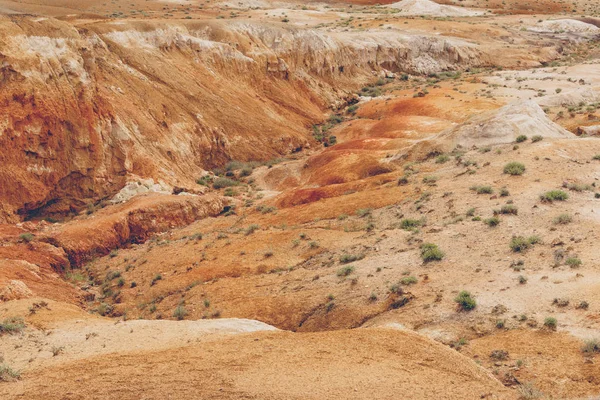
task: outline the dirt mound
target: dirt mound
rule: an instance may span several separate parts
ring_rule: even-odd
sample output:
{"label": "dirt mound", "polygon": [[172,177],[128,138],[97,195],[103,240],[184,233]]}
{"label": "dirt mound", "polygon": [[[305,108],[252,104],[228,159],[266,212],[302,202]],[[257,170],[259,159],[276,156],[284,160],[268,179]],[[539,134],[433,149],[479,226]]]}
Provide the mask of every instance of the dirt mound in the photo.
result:
{"label": "dirt mound", "polygon": [[399,154],[393,159],[422,159],[432,155],[451,151],[458,146],[465,148],[480,147],[511,143],[518,137],[523,135],[527,137],[540,136],[544,138],[571,138],[576,136],[550,120],[543,110],[536,102],[528,101],[518,101],[507,105],[497,110],[490,111],[474,116],[470,120],[417,143]]}
{"label": "dirt mound", "polygon": [[561,19],[557,20],[548,20],[541,22],[534,27],[529,28],[529,30],[537,32],[542,32],[561,33],[565,32],[572,33],[596,34],[600,32],[600,28],[592,24],[572,19]]}
{"label": "dirt mound", "polygon": [[[141,392],[148,398],[196,399],[200,398],[223,399],[255,398],[272,399],[360,399],[369,398],[388,399],[397,398],[398,393],[409,393],[412,399],[456,399],[473,398],[510,399],[514,397],[496,379],[472,361],[449,348],[413,333],[387,329],[358,330],[305,334],[281,332],[261,332],[237,335],[165,350],[147,350],[93,357],[29,370],[21,383],[4,383],[0,388],[3,398],[54,399],[63,398],[65,391],[72,398],[103,399],[107,398],[138,399]],[[134,340],[141,331],[134,328],[128,340]],[[168,322],[172,329],[184,328],[184,324]],[[55,358],[68,357],[69,348],[65,346],[64,353]]]}
{"label": "dirt mound", "polygon": [[403,0],[401,1],[387,6],[391,8],[399,9],[401,15],[426,15],[440,17],[457,17],[476,16],[485,14],[485,12],[477,11],[454,6],[442,5],[430,0]]}

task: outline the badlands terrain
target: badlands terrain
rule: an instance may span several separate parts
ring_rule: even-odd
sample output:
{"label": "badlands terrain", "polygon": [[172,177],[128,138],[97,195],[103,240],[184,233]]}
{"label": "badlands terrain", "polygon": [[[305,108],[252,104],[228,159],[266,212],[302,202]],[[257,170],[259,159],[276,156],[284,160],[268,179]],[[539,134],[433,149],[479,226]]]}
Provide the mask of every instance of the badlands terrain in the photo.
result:
{"label": "badlands terrain", "polygon": [[591,0],[430,0],[318,2],[251,0],[0,0],[0,399],[600,399],[600,132],[600,4]]}

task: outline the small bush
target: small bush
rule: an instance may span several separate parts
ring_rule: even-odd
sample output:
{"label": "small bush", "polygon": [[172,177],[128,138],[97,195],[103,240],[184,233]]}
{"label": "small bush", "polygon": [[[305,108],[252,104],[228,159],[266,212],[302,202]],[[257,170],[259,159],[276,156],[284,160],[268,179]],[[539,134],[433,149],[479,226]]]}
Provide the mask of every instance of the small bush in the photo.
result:
{"label": "small bush", "polygon": [[593,156],[593,160],[600,160],[600,154],[596,154],[598,155]]}
{"label": "small bush", "polygon": [[474,191],[478,194],[492,194],[493,192],[493,188],[490,186],[479,186],[475,185],[477,186],[473,186],[469,189]]}
{"label": "small bush", "polygon": [[600,353],[600,341],[597,339],[589,339],[591,340],[586,340],[583,345],[581,350],[583,353],[588,354]]}
{"label": "small bush", "polygon": [[552,190],[540,195],[540,200],[544,202],[563,201],[567,200],[569,195],[565,192],[561,190]]}
{"label": "small bush", "polygon": [[337,271],[337,276],[342,277],[343,277],[350,275],[353,271],[354,273],[354,267],[352,266],[347,266],[342,268]]}
{"label": "small bush", "polygon": [[25,327],[25,324],[22,318],[18,317],[12,317],[2,321],[0,324],[0,336],[4,334],[14,334],[21,333]]}
{"label": "small bush", "polygon": [[19,237],[23,242],[27,243],[31,242],[34,238],[35,236],[31,233],[23,233],[19,235]]}
{"label": "small bush", "polygon": [[418,280],[416,277],[412,276],[409,276],[401,279],[400,282],[403,285],[410,285],[415,284],[419,281]]}
{"label": "small bush", "polygon": [[423,225],[423,220],[419,219],[415,219],[405,218],[406,219],[402,219],[400,223],[400,227],[405,230],[413,230]]}
{"label": "small bush", "polygon": [[501,197],[506,197],[510,195],[510,193],[507,188],[501,188],[499,193]]}
{"label": "small bush", "polygon": [[177,320],[182,320],[189,314],[183,305],[179,305],[174,311],[173,313],[173,317],[177,318]]}
{"label": "small bush", "polygon": [[519,143],[521,143],[527,140],[527,136],[525,135],[520,135],[516,138],[516,142]]}
{"label": "small bush", "polygon": [[150,286],[152,286],[156,284],[159,280],[162,280],[162,276],[161,274],[157,274],[152,280]]}
{"label": "small bush", "polygon": [[19,372],[4,364],[0,364],[0,382],[8,382],[15,381],[19,379],[20,379],[20,372]]}
{"label": "small bush", "polygon": [[221,177],[216,179],[213,183],[213,187],[214,189],[218,189],[235,186],[239,185],[240,184],[236,181],[232,179],[224,177]]}
{"label": "small bush", "polygon": [[543,140],[543,137],[540,135],[536,135],[532,137],[531,141],[534,143],[538,142]]}
{"label": "small bush", "polygon": [[484,223],[490,227],[495,227],[500,224],[500,220],[499,218],[494,216],[494,217],[489,218],[484,220]]}
{"label": "small bush", "polygon": [[510,247],[513,252],[520,252],[524,251],[528,249],[534,245],[540,242],[539,237],[533,236],[526,238],[522,236],[516,236],[511,239]]}
{"label": "small bush", "polygon": [[461,291],[455,299],[456,304],[457,303],[461,310],[468,311],[474,309],[476,306],[476,301],[472,295],[467,291]]}
{"label": "small bush", "polygon": [[253,224],[249,226],[246,228],[245,233],[246,236],[253,234],[256,230],[260,229],[259,225]]}
{"label": "small bush", "polygon": [[436,163],[441,164],[446,163],[451,158],[447,155],[445,154],[441,154],[437,156],[435,160]]}
{"label": "small bush", "polygon": [[501,207],[500,212],[502,214],[518,215],[518,208],[515,206],[511,204],[506,204]]}
{"label": "small bush", "polygon": [[525,172],[526,168],[523,163],[515,162],[511,162],[505,165],[503,170],[505,174],[513,175],[514,176],[521,175]]}
{"label": "small bush", "polygon": [[424,263],[434,261],[438,261],[443,259],[445,255],[439,248],[436,244],[426,243],[421,246],[421,257]]}
{"label": "small bush", "polygon": [[567,183],[569,184],[564,184],[563,187],[565,187],[572,191],[578,192],[589,191],[593,190],[593,186],[587,184],[575,183]]}
{"label": "small bush", "polygon": [[364,209],[359,209],[356,211],[356,215],[359,217],[365,217],[371,215],[372,211],[372,209],[371,208],[368,208]]}
{"label": "small bush", "polygon": [[365,255],[361,253],[362,254],[344,254],[340,256],[340,263],[345,264],[349,263],[363,259]]}
{"label": "small bush", "polygon": [[431,186],[435,185],[438,179],[438,177],[434,176],[425,176],[422,180],[423,183]]}
{"label": "small bush", "polygon": [[522,275],[521,274],[518,278],[519,283],[522,284],[526,284],[528,280],[528,278]]}
{"label": "small bush", "polygon": [[553,223],[556,224],[567,224],[571,222],[572,222],[572,216],[569,214],[563,213],[565,214],[560,214],[560,215],[553,219]]}
{"label": "small bush", "polygon": [[553,317],[546,317],[544,321],[544,327],[545,327],[551,330],[556,330],[557,326],[557,319]]}
{"label": "small bush", "polygon": [[565,260],[565,264],[572,268],[577,268],[581,266],[582,265],[582,261],[579,258],[575,257],[570,257]]}

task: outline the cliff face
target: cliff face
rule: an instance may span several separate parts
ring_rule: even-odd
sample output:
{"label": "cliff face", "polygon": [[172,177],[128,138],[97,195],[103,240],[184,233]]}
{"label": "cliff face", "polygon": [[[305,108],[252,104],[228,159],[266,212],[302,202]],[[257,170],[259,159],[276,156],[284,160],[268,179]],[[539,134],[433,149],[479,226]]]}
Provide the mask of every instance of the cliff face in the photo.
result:
{"label": "cliff face", "polygon": [[13,221],[38,214],[65,213],[114,194],[130,179],[137,177],[160,179],[172,185],[190,188],[201,171],[232,159],[267,159],[310,145],[308,129],[311,123],[321,120],[327,108],[341,103],[358,82],[366,82],[382,69],[421,73],[485,64],[487,60],[475,46],[458,40],[393,34],[331,33],[237,22],[107,22],[75,25],[53,19],[24,16],[0,16],[0,147],[0,221]]}

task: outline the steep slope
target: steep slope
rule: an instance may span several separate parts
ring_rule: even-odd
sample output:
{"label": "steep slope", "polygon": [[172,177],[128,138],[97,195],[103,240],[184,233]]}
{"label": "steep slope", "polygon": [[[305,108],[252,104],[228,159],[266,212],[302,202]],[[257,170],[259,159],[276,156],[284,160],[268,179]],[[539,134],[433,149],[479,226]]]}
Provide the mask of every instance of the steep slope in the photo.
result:
{"label": "steep slope", "polygon": [[0,182],[3,220],[16,220],[16,215],[65,214],[116,193],[129,179],[152,178],[185,188],[194,188],[195,180],[203,170],[221,164],[230,159],[269,159],[310,145],[307,135],[310,123],[321,120],[325,110],[343,103],[347,93],[338,89],[357,87],[358,83],[373,79],[373,73],[384,69],[422,73],[484,64],[486,59],[475,46],[459,40],[422,36],[363,34],[337,34],[244,22],[113,22],[74,26],[57,20],[24,16],[0,16],[2,20],[0,35],[1,82],[3,86],[0,101],[3,110],[0,143],[7,151],[0,155]]}

